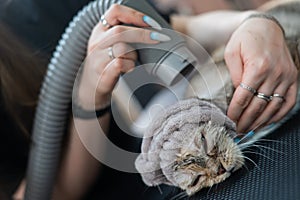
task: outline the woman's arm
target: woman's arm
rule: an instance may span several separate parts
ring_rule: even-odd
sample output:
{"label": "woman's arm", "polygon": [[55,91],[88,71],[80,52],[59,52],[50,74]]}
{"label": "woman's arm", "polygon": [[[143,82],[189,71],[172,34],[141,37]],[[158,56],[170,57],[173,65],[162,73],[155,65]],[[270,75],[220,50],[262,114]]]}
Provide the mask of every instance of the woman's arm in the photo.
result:
{"label": "woman's arm", "polygon": [[[82,199],[85,194],[94,183],[100,173],[101,167],[101,163],[89,152],[84,144],[84,141],[93,141],[97,145],[101,145],[101,141],[97,141],[97,134],[104,134],[108,133],[110,114],[108,113],[98,119],[87,120],[75,119],[70,120],[70,134],[65,149],[57,180],[54,191],[54,200],[58,200],[62,199],[67,200],[71,200]],[[91,125],[97,120],[103,131],[103,133],[99,133],[97,129],[93,129]],[[102,154],[106,153],[103,146],[99,146],[99,150],[102,150]]]}
{"label": "woman's arm", "polygon": [[202,45],[209,53],[221,45],[224,45],[229,39],[231,35],[237,28],[247,17],[256,12],[256,11],[229,11],[222,10],[224,11],[215,11],[202,14],[196,16],[192,16],[174,15],[170,17],[172,27],[177,31],[189,36],[194,39]]}
{"label": "woman's arm", "polygon": [[[95,26],[89,40],[86,58],[77,90],[77,95],[74,102],[79,105],[82,109],[89,111],[98,110],[103,108],[110,104],[112,92],[121,74],[131,71],[135,67],[135,63],[137,55],[129,43],[139,43],[156,44],[165,40],[169,37],[143,28],[151,26],[154,20],[140,12],[128,7],[120,5],[113,5],[105,14],[105,19]],[[58,200],[63,199],[71,200],[80,199],[84,196],[99,174],[101,166],[101,163],[94,156],[106,154],[105,141],[101,141],[99,134],[107,134],[109,127],[110,114],[108,113],[98,118],[90,119],[83,119],[75,115],[70,125],[70,136],[67,147],[60,168],[57,183],[55,187],[54,199]],[[133,24],[138,27],[123,26],[122,23],[129,24]]]}
{"label": "woman's arm", "polygon": [[[297,88],[297,81],[298,73],[292,59],[287,47],[282,29],[277,21],[270,16],[262,14],[258,14],[254,11],[239,12],[221,11],[209,13],[194,17],[184,17],[180,16],[172,19],[173,27],[178,30],[192,37],[209,50],[213,50],[220,45],[226,45],[224,58],[231,75],[232,82],[236,89],[234,93],[228,109],[227,114],[231,119],[237,123],[237,132],[244,133],[253,130],[271,123],[275,123],[283,118],[294,105],[296,100]],[[252,92],[245,88],[245,84],[247,88],[252,88]]]}

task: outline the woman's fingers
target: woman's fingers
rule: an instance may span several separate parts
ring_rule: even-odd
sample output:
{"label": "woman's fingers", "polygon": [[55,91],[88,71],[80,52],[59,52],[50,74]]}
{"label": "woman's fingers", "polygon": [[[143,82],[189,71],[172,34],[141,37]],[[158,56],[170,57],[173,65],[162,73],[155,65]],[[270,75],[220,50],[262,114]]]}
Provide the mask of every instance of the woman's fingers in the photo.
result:
{"label": "woman's fingers", "polygon": [[89,45],[89,49],[92,50],[97,45],[101,46],[102,48],[106,48],[113,45],[113,44],[122,42],[123,43],[137,43],[156,44],[160,42],[165,42],[170,40],[171,38],[168,36],[164,34],[154,31],[140,28],[136,27],[132,27],[121,25],[117,25],[104,32],[97,31],[97,29],[93,32],[91,37],[92,39]]}
{"label": "woman's fingers", "polygon": [[[270,123],[276,122],[283,118],[286,113],[292,108],[295,103],[297,91],[297,81],[298,73],[294,65],[284,39],[282,36],[282,31],[278,28],[276,24],[269,20],[261,19],[252,19],[244,22],[233,34],[226,48],[225,55],[225,59],[231,75],[233,83],[236,88],[228,109],[227,115],[237,123],[237,132],[246,132],[253,129],[259,128]],[[267,29],[270,34],[266,35],[265,32]]]}
{"label": "woman's fingers", "polygon": [[[266,119],[270,118],[270,116],[271,112],[268,112],[267,108],[270,102],[271,98],[272,95],[275,90],[280,82],[281,80],[284,86],[286,82],[286,81],[278,79],[276,79],[277,77],[272,76],[271,77],[269,72],[262,73],[267,75],[261,75],[263,74],[259,73],[258,72],[259,76],[252,76],[253,78],[251,82],[252,83],[262,79],[262,77],[265,78],[259,87],[255,86],[254,85],[254,90],[255,88],[256,92],[251,100],[251,101],[240,117],[238,124],[238,131],[241,132],[245,132],[250,131],[250,127],[251,127],[255,128],[257,124],[252,124],[256,121],[259,125],[263,124],[269,120]],[[252,75],[244,74],[248,77]],[[286,91],[285,88],[284,91]]]}
{"label": "woman's fingers", "polygon": [[231,42],[227,44],[224,54],[224,58],[232,79],[233,86],[236,88],[238,87],[242,80],[243,70],[243,63],[242,59],[240,55],[241,49],[240,50],[240,45],[234,42]]}
{"label": "woman's fingers", "polygon": [[[275,122],[282,118],[293,106],[296,100],[297,86],[296,82],[297,72],[293,70],[293,65],[289,66],[284,68],[279,66],[271,67],[272,71],[261,73],[251,73],[245,70],[242,81],[234,93],[233,98],[229,106],[227,114],[231,119],[237,123],[237,132],[246,132],[260,127],[270,123]],[[277,69],[285,69],[279,73]],[[288,74],[289,69],[292,69]]]}
{"label": "woman's fingers", "polygon": [[[285,101],[285,97],[289,87],[291,87],[290,86],[287,80],[284,80],[274,91],[271,95],[272,96],[270,101],[266,103],[268,104],[267,105],[264,111],[256,118],[252,124],[249,129],[251,130],[274,122],[276,121],[271,121],[272,117],[281,111],[284,107],[283,108],[283,104]],[[283,117],[283,115],[280,116]]]}
{"label": "woman's fingers", "polygon": [[279,92],[275,92],[272,96],[272,100],[268,102],[267,106],[266,107],[263,111],[255,120],[247,131],[255,129],[272,123],[275,123],[284,117],[288,112],[294,106],[296,101],[297,89],[296,82],[285,90],[284,89],[280,90],[276,89],[275,91],[281,91]]}
{"label": "woman's fingers", "polygon": [[[161,28],[159,24],[155,20],[148,16],[142,13],[131,8],[127,7],[123,5],[113,4],[108,10],[101,18],[100,22],[94,28],[89,41],[89,52],[94,49],[96,45],[100,45],[102,48],[106,48],[114,44],[119,42],[130,43],[138,43],[155,44],[161,42],[169,41],[171,38],[168,36],[158,32],[156,30],[144,29],[147,27],[151,27],[160,30]],[[138,27],[128,26],[128,24],[137,26]]]}
{"label": "woman's fingers", "polygon": [[[247,107],[250,103],[252,99],[254,94],[250,91],[246,89],[241,86],[238,86],[235,91],[233,95],[233,97],[230,103],[227,114],[229,118],[233,120],[234,122],[238,123],[239,119],[243,112]],[[250,86],[245,84],[245,86],[250,87]]]}
{"label": "woman's fingers", "polygon": [[103,70],[113,59],[118,58],[128,59],[131,60],[136,61],[137,57],[137,53],[135,52],[131,46],[125,43],[117,43],[105,49],[101,48],[103,47],[98,46],[93,49],[93,51],[89,52],[89,55],[86,60],[85,68],[90,69],[97,72],[99,74],[101,74]]}
{"label": "woman's fingers", "polygon": [[118,43],[111,47],[103,49],[99,48],[94,49],[94,51],[90,53],[86,60],[84,65],[83,72],[79,88],[78,98],[81,104],[87,108],[92,108],[94,104],[96,106],[101,105],[109,99],[112,91],[121,74],[128,72],[134,68],[137,55],[135,51],[130,51],[131,47],[126,44]]}
{"label": "woman's fingers", "polygon": [[161,28],[157,22],[150,17],[140,12],[126,6],[115,4],[110,7],[104,15],[102,15],[100,21],[94,28],[88,42],[87,57],[83,70],[80,83],[79,94],[81,101],[88,105],[92,104],[91,99],[95,99],[97,100],[95,104],[101,105],[101,101],[106,101],[110,95],[121,74],[128,72],[134,68],[137,55],[134,48],[130,47],[127,43],[133,43],[156,44],[160,42],[169,41],[170,37],[147,27],[150,27],[161,30]]}
{"label": "woman's fingers", "polygon": [[129,45],[125,43],[117,43],[113,45],[112,46],[107,48],[108,52],[107,52],[110,58],[111,59],[118,58],[122,58],[131,60],[135,61],[137,58],[137,54],[134,50],[134,48]]}
{"label": "woman's fingers", "polygon": [[141,27],[149,27],[149,26],[157,29],[161,29],[160,25],[154,20],[145,14],[126,6],[117,4],[113,4],[107,11],[104,15],[104,17],[107,23],[111,26],[115,26],[121,24],[130,24]]}
{"label": "woman's fingers", "polygon": [[109,93],[114,87],[118,80],[120,75],[124,73],[128,72],[134,69],[135,65],[135,63],[133,60],[120,58],[115,58],[106,66],[99,77],[98,83],[100,92],[106,94],[104,93]]}
{"label": "woman's fingers", "polygon": [[268,76],[261,86],[257,89],[243,83],[236,90],[234,94],[237,97],[231,101],[230,108],[228,111],[228,116],[232,117],[237,123],[237,131],[243,133],[241,132],[246,132],[280,120],[294,105],[296,100],[297,88],[297,82],[292,82],[293,78],[289,79],[285,78],[282,80],[275,80],[269,76]]}
{"label": "woman's fingers", "polygon": [[[251,101],[247,108],[244,111],[240,117],[238,124],[237,131],[243,133],[250,131],[250,127],[257,118],[259,118],[264,112],[267,116],[269,113],[266,113],[265,107],[266,108],[268,104],[268,100],[254,96]],[[261,124],[260,120],[259,122],[258,121],[259,125]]]}
{"label": "woman's fingers", "polygon": [[[290,109],[292,109],[296,102],[297,94],[297,82],[294,82],[288,89],[285,96],[283,96],[284,98],[284,102],[283,100],[282,105],[279,111],[272,116],[268,123],[278,122],[276,121],[278,121],[290,111]],[[272,101],[276,99],[277,101],[281,99],[280,97],[273,97],[273,99]]]}

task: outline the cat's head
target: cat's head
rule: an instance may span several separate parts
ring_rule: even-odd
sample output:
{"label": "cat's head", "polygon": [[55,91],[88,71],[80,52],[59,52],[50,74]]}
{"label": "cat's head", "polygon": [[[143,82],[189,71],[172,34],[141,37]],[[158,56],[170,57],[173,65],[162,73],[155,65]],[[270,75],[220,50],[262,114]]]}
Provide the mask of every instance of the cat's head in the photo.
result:
{"label": "cat's head", "polygon": [[226,129],[222,126],[213,125],[211,122],[200,124],[200,126],[196,130],[193,137],[190,140],[189,145],[184,145],[176,156],[176,160],[172,166],[174,180],[177,182],[178,186],[184,190],[190,195],[205,187],[210,187],[225,180],[234,171],[240,168],[245,163],[240,149],[230,136],[226,133]]}

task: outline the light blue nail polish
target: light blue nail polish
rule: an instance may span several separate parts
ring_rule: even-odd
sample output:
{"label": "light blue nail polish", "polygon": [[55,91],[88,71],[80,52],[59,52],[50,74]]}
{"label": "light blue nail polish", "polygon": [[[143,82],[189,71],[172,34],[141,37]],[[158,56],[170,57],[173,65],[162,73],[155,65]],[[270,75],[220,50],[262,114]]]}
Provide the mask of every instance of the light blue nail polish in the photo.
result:
{"label": "light blue nail polish", "polygon": [[276,123],[272,122],[274,123],[271,123],[269,126],[268,124],[268,128],[270,128],[274,127]]}
{"label": "light blue nail polish", "polygon": [[143,21],[147,24],[153,28],[160,30],[162,29],[162,28],[159,23],[152,18],[146,15],[144,16],[143,17]]}
{"label": "light blue nail polish", "polygon": [[239,138],[234,138],[234,143],[239,143],[241,139]]}
{"label": "light blue nail polish", "polygon": [[250,137],[253,137],[255,133],[254,130],[252,130],[247,133],[242,137],[241,138],[239,137],[234,138],[234,142],[238,144],[238,143],[242,142],[242,143],[246,142],[250,139],[252,138]]}
{"label": "light blue nail polish", "polygon": [[243,137],[247,138],[251,137],[256,133],[252,130],[250,131]]}
{"label": "light blue nail polish", "polygon": [[171,39],[170,37],[164,34],[156,32],[152,32],[150,33],[150,37],[153,41],[154,40],[162,42],[170,41]]}
{"label": "light blue nail polish", "polygon": [[242,142],[243,143],[248,141],[250,137],[251,138],[255,133],[252,129],[252,131],[250,131],[241,138],[235,138],[234,141],[235,143],[239,143]]}

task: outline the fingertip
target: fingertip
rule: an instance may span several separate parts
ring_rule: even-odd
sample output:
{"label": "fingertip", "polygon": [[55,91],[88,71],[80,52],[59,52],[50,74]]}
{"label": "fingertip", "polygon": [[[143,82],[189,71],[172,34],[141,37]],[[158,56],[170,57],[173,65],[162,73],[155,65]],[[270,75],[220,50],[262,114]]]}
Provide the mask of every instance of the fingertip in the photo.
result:
{"label": "fingertip", "polygon": [[155,29],[159,30],[163,29],[162,28],[158,22],[149,16],[145,15],[142,17],[142,19],[146,24]]}
{"label": "fingertip", "polygon": [[171,40],[171,38],[169,36],[158,32],[152,31],[150,34],[150,38],[153,40],[161,42],[166,42]]}

